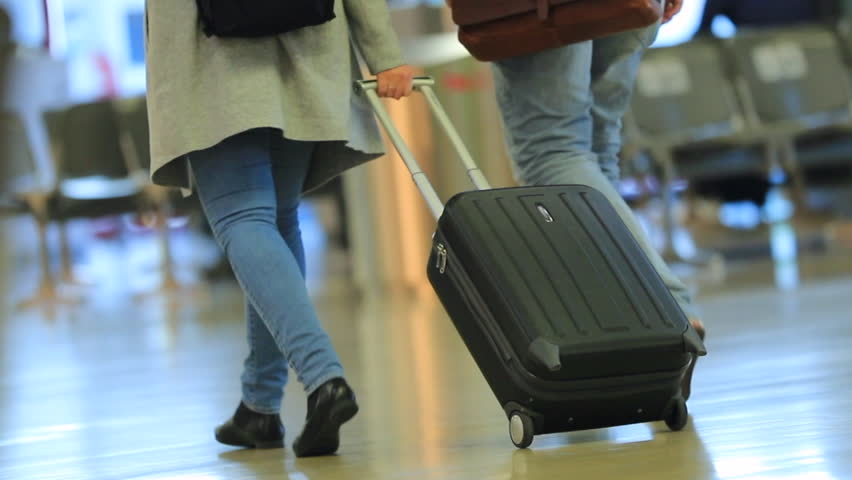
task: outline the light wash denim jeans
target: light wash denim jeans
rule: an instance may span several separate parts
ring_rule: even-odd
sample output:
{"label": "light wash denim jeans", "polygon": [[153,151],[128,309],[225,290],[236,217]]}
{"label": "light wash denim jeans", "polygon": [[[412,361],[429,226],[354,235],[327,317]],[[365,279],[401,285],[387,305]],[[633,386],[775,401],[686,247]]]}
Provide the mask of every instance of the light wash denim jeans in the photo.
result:
{"label": "light wash denim jeans", "polygon": [[493,66],[497,98],[500,108],[510,154],[519,182],[530,185],[582,184],[597,189],[608,197],[639,243],[689,318],[698,318],[687,288],[674,274],[651,244],[640,224],[616,188],[619,177],[618,155],[621,148],[621,131],[622,119],[630,102],[642,54],[655,39],[658,25],[648,28],[496,62]]}
{"label": "light wash denim jeans", "polygon": [[321,327],[304,282],[305,260],[298,218],[300,196],[314,146],[311,142],[297,142],[284,139],[279,131],[271,129],[257,129],[238,134],[209,149],[191,155],[190,162],[201,203],[217,240],[224,251],[245,294],[247,335],[250,352],[245,361],[241,380],[243,401],[249,408],[260,413],[271,414],[279,412],[290,365],[309,394],[330,379],[343,376],[343,368],[326,332]]}

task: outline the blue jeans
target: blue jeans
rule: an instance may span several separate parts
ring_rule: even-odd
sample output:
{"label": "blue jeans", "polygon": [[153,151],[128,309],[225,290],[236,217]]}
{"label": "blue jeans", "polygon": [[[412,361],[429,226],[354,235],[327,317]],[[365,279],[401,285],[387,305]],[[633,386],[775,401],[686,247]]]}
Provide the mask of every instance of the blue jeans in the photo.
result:
{"label": "blue jeans", "polygon": [[638,241],[687,315],[696,319],[696,314],[686,287],[673,273],[653,247],[633,213],[616,189],[619,176],[618,155],[621,149],[621,133],[622,119],[630,102],[642,54],[655,38],[658,29],[656,25],[648,28],[495,62],[493,68],[497,98],[500,108],[510,154],[516,174],[522,183],[534,185],[581,184],[597,189],[607,196]]}
{"label": "blue jeans", "polygon": [[305,285],[305,259],[298,219],[298,208],[302,189],[314,147],[314,143],[286,140],[277,129],[257,129],[238,134],[211,148],[191,155],[190,162],[200,200],[214,234],[230,263],[246,297],[247,336],[250,352],[245,361],[241,380],[243,402],[252,410],[266,414],[279,413],[290,365],[309,394],[330,379],[343,376],[342,366],[326,332],[322,329]]}

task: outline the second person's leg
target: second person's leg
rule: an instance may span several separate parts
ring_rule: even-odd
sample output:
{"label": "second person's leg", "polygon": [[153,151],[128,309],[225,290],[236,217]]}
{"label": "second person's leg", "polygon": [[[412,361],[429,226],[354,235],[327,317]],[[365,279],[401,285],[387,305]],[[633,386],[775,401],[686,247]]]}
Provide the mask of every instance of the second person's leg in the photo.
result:
{"label": "second person's leg", "polygon": [[[642,55],[656,37],[658,25],[593,41],[592,80],[593,105],[591,110],[593,119],[593,150],[597,154],[600,167],[612,186],[616,186],[619,180],[618,156],[622,146],[622,121],[632,97]],[[704,326],[700,319],[687,288],[668,266],[653,245],[632,211],[613,187],[610,197],[620,215],[672,294],[702,338],[705,334]],[[685,376],[682,389],[685,398],[689,398],[691,391],[691,380],[695,363],[694,359]]]}
{"label": "second person's leg", "polygon": [[[650,244],[633,213],[613,184],[618,175],[617,164],[603,159],[593,151],[594,143],[601,143],[600,139],[594,139],[594,118],[600,116],[600,110],[596,111],[594,91],[602,95],[601,89],[592,85],[593,80],[599,82],[603,68],[600,55],[595,56],[593,41],[573,45],[500,61],[494,63],[495,86],[511,158],[521,183],[534,185],[582,184],[594,188],[606,196],[649,256],[677,301],[696,326],[700,326],[685,285],[671,272]],[[609,112],[619,123],[630,97],[623,91],[621,114],[613,110]],[[638,38],[634,36],[633,51],[624,57],[638,64]],[[621,147],[619,143],[609,143],[608,148]]]}
{"label": "second person's leg", "polygon": [[616,189],[619,178],[618,156],[622,146],[622,119],[630,103],[642,55],[646,48],[653,42],[658,27],[656,25],[641,30],[633,31],[600,39],[593,42],[591,74],[593,132],[592,145],[602,171],[613,188],[606,188],[606,193],[675,298],[688,316],[697,322],[698,316],[687,288],[671,270],[651,243],[646,233],[637,220],[634,213],[626,203]]}

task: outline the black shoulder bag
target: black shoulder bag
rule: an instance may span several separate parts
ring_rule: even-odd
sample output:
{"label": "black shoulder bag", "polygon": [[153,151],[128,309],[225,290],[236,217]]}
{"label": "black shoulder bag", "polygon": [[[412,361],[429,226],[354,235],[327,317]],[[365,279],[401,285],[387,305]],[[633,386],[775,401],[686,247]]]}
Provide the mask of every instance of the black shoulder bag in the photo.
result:
{"label": "black shoulder bag", "polygon": [[334,0],[196,0],[203,30],[207,36],[232,37],[256,37],[273,36],[306,27],[319,25],[334,19]]}

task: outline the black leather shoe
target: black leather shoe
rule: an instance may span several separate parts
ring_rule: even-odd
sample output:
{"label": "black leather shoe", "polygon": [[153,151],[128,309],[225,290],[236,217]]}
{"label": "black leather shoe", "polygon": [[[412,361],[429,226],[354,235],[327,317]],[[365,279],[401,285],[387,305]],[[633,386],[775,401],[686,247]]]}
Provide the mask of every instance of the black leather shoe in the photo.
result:
{"label": "black leather shoe", "polygon": [[299,437],[294,441],[293,450],[298,457],[328,455],[336,452],[339,447],[339,430],[341,425],[353,418],[359,410],[354,393],[344,379],[336,378],[325,383],[308,397],[308,406],[305,426]]}
{"label": "black leather shoe", "polygon": [[271,415],[258,413],[251,410],[241,402],[233,417],[215,430],[215,438],[221,443],[232,446],[263,449],[282,448],[284,444],[285,429],[278,414]]}

